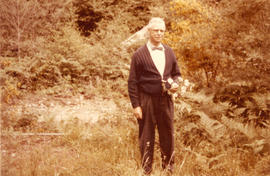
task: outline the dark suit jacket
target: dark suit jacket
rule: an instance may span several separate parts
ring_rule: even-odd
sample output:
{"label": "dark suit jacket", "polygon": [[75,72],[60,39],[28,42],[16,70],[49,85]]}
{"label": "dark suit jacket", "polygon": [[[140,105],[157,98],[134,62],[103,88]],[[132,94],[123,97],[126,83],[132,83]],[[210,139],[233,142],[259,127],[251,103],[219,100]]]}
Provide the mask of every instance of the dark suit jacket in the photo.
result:
{"label": "dark suit jacket", "polygon": [[[153,95],[161,95],[162,91],[162,78],[153,61],[149,51],[145,43],[141,48],[137,49],[132,58],[128,82],[128,89],[129,95],[133,108],[140,106],[139,96],[141,90],[145,93]],[[163,76],[163,80],[166,80],[171,77],[174,81],[177,77],[181,76],[177,61],[173,51],[169,46],[163,44],[165,51],[165,68]]]}

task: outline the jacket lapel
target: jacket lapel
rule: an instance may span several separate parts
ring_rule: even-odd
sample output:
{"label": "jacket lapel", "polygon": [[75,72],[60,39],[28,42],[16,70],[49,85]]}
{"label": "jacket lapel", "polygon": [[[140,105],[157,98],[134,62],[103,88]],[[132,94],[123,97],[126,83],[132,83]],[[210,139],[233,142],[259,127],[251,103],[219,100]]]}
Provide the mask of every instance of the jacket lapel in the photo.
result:
{"label": "jacket lapel", "polygon": [[160,75],[160,74],[156,66],[155,65],[153,60],[148,49],[146,44],[145,44],[143,49],[145,50],[143,52],[147,53],[146,54],[146,59],[145,57],[147,64],[148,62],[150,66],[155,69],[155,72]]}

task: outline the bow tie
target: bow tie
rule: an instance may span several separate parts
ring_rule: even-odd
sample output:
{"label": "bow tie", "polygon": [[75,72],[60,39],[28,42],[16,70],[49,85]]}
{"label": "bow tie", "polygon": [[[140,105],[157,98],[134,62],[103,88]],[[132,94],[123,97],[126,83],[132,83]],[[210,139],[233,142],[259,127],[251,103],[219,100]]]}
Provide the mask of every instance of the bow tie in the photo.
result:
{"label": "bow tie", "polygon": [[164,47],[159,46],[161,47],[152,47],[152,50],[161,50],[162,52],[163,48]]}

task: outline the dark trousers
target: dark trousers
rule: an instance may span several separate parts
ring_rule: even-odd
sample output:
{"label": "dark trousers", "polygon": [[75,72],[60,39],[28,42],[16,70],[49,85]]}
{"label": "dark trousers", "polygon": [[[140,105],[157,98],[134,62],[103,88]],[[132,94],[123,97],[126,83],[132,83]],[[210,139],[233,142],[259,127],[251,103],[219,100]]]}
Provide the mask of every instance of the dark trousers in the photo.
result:
{"label": "dark trousers", "polygon": [[171,170],[174,162],[173,153],[174,155],[174,138],[173,131],[174,133],[173,124],[174,108],[173,103],[169,95],[152,96],[148,94],[142,93],[140,95],[140,99],[143,116],[143,119],[138,119],[139,129],[139,141],[140,149],[142,160],[142,166],[146,174],[152,171],[153,156],[154,152],[155,132],[155,127],[157,126],[159,137],[160,148],[161,152],[162,164],[163,169],[167,168]]}

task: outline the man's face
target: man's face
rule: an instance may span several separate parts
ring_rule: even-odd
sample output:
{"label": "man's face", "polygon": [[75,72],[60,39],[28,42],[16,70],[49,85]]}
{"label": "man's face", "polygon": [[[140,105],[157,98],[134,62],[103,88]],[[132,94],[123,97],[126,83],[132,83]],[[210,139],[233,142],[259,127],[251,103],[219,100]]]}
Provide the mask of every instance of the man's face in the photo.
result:
{"label": "man's face", "polygon": [[163,38],[165,30],[165,25],[162,23],[157,23],[153,24],[149,30],[149,37],[151,38],[149,38],[152,44],[157,45],[159,45],[161,42]]}

